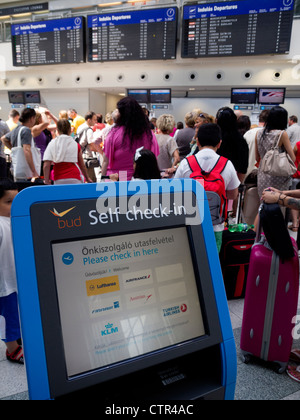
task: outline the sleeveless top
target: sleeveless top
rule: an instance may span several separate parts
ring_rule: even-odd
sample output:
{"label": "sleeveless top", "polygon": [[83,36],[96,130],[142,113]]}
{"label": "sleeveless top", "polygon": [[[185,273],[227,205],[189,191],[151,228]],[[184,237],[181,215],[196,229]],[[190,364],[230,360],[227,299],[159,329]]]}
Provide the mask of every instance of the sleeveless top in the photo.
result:
{"label": "sleeveless top", "polygon": [[[260,198],[265,188],[272,187],[281,190],[288,190],[291,184],[291,177],[280,177],[272,176],[268,174],[261,171],[261,167],[259,165],[258,172],[258,191]],[[275,145],[277,144],[280,135],[282,131],[280,130],[273,130],[269,132],[263,137],[264,130],[260,130],[257,135],[257,140],[258,150],[261,160],[262,160],[266,153],[268,151]],[[284,146],[279,149],[284,150]]]}

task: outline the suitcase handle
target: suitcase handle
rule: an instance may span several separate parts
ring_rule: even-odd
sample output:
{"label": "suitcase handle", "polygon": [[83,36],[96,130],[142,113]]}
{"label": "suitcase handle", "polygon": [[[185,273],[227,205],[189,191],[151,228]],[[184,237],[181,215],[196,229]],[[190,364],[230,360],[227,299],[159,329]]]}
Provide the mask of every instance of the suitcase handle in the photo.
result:
{"label": "suitcase handle", "polygon": [[255,243],[259,243],[261,235],[262,229],[262,225],[261,221],[260,214],[263,204],[261,204],[258,211],[258,225],[256,235]]}

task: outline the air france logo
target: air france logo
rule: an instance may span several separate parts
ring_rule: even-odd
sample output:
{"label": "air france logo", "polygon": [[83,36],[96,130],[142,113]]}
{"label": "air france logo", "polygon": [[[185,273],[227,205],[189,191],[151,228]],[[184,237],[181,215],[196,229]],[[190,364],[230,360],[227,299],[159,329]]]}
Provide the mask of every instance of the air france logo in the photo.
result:
{"label": "air france logo", "polygon": [[74,219],[68,218],[63,220],[62,218],[68,214],[77,207],[73,207],[61,212],[58,212],[54,207],[53,211],[49,210],[51,214],[53,214],[57,219],[58,228],[61,229],[71,228],[80,227],[82,226],[81,217],[75,218]]}

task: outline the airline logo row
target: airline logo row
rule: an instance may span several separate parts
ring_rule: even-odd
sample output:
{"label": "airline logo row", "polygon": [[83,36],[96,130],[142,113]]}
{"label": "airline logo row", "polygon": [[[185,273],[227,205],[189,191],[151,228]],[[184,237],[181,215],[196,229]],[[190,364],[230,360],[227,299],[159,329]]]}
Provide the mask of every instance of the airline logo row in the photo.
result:
{"label": "airline logo row", "polygon": [[[94,279],[86,281],[87,296],[96,296],[120,291],[120,281],[118,275]],[[147,286],[152,285],[154,281],[153,274],[151,269],[145,269],[140,271],[128,273],[122,275],[122,284],[126,290],[140,286]],[[156,267],[155,270],[156,277],[158,282],[161,283],[171,280],[184,279],[183,267],[181,263],[177,263],[160,267]]]}

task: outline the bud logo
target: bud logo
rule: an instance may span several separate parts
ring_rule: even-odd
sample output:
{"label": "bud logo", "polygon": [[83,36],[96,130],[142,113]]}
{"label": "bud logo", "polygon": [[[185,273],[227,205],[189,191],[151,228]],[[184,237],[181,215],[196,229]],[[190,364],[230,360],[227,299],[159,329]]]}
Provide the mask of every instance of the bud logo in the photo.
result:
{"label": "bud logo", "polygon": [[52,212],[50,209],[50,211],[54,216],[62,218],[60,217],[62,217],[67,214],[75,208],[76,207],[73,207],[65,211],[60,213],[55,209],[54,208]]}
{"label": "bud logo", "polygon": [[81,224],[81,219],[80,215],[79,218],[75,219],[70,219],[62,220],[62,218],[76,208],[77,207],[73,207],[60,213],[54,208],[52,212],[50,209],[50,211],[53,215],[57,217],[58,227],[60,229],[70,228],[77,227],[81,227],[82,223]]}
{"label": "bud logo", "polygon": [[102,330],[101,332],[101,336],[107,336],[113,334],[118,333],[118,327],[113,328],[114,324],[108,323],[110,324],[105,325],[105,330]]}

